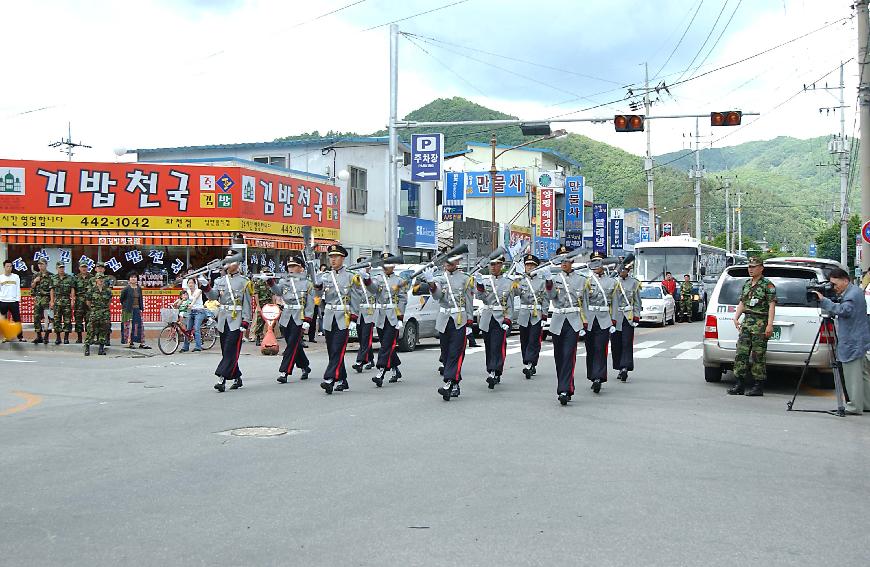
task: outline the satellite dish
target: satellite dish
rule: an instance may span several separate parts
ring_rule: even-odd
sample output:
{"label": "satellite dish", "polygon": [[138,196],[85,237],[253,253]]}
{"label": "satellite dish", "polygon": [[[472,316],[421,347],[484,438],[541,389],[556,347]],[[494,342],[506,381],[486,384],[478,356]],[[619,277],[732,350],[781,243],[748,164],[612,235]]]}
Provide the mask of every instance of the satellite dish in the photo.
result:
{"label": "satellite dish", "polygon": [[128,150],[124,147],[117,147],[113,149],[114,154],[119,157],[120,157],[128,153]]}

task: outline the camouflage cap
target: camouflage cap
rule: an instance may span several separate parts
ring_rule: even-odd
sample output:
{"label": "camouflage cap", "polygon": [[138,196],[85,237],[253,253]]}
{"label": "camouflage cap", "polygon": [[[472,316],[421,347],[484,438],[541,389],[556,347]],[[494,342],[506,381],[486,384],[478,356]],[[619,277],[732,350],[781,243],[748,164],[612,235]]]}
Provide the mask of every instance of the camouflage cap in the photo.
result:
{"label": "camouflage cap", "polygon": [[40,258],[37,262],[37,264],[42,264],[47,265],[47,261],[43,258]]}
{"label": "camouflage cap", "polygon": [[105,263],[101,261],[99,261],[95,263],[95,267],[98,268],[105,268]]}
{"label": "camouflage cap", "polygon": [[753,256],[748,259],[748,267],[754,267],[763,266],[763,263],[760,258],[756,256]]}
{"label": "camouflage cap", "polygon": [[57,261],[56,264],[56,268],[65,268],[65,263],[62,261]]}
{"label": "camouflage cap", "polygon": [[89,265],[89,261],[85,260],[80,260],[78,265],[87,267]]}

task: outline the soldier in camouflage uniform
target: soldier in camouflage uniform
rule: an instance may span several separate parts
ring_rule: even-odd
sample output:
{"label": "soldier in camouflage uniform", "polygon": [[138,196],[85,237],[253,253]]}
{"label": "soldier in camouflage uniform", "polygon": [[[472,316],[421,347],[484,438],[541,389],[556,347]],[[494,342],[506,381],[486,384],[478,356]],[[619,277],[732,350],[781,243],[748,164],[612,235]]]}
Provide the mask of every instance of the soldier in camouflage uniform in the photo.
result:
{"label": "soldier in camouflage uniform", "polygon": [[[772,334],[776,303],[776,287],[772,282],[763,276],[763,265],[757,257],[751,257],[748,264],[750,279],[744,283],[734,318],[735,325],[739,331],[734,368],[736,383],[727,393],[732,395],[763,396],[763,385],[766,375],[766,356],[767,342]],[[745,315],[742,323],[740,319],[741,315]],[[744,392],[746,384],[750,388]]]}
{"label": "soldier in camouflage uniform", "polygon": [[692,305],[693,287],[689,275],[684,275],[684,280],[681,284],[679,289],[680,295],[680,307],[681,317],[684,318],[685,322],[691,322],[692,318]]}
{"label": "soldier in camouflage uniform", "polygon": [[77,335],[76,343],[80,345],[83,341],[83,334],[86,329],[88,308],[87,307],[87,297],[91,279],[88,269],[88,262],[82,261],[79,265],[79,272],[75,277],[75,304],[74,308],[75,322],[75,331]]}
{"label": "soldier in camouflage uniform", "polygon": [[112,297],[112,290],[108,283],[108,278],[98,274],[91,281],[86,299],[88,318],[88,326],[84,349],[84,356],[90,356],[90,345],[94,343],[99,345],[98,355],[106,355],[105,347],[108,343],[111,330],[110,310],[110,304]]}
{"label": "soldier in camouflage uniform", "polygon": [[264,305],[273,303],[273,293],[266,281],[261,279],[255,279],[253,285],[254,295],[256,298],[258,309],[257,307],[256,320],[254,326],[254,333],[256,340],[256,346],[260,346],[265,334],[265,321],[261,315],[261,310]]}
{"label": "soldier in camouflage uniform", "polygon": [[55,345],[61,344],[61,330],[64,333],[63,344],[69,344],[69,335],[72,329],[72,317],[73,305],[76,299],[75,286],[76,284],[75,277],[65,272],[65,266],[63,262],[59,261],[56,263],[57,273],[54,278],[50,306],[54,311],[54,327],[56,334]]}
{"label": "soldier in camouflage uniform", "polygon": [[41,258],[38,262],[39,271],[34,277],[31,283],[31,293],[34,303],[34,330],[36,334],[33,344],[48,343],[48,330],[44,338],[42,332],[42,321],[45,315],[45,311],[50,308],[54,278],[53,274],[47,271],[47,261]]}

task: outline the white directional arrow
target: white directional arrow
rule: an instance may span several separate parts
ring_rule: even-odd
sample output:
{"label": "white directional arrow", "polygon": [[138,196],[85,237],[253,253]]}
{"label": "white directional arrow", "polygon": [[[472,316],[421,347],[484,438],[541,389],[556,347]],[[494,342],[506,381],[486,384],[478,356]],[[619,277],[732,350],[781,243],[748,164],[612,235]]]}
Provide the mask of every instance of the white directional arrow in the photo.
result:
{"label": "white directional arrow", "polygon": [[438,176],[438,172],[417,172],[415,176],[420,177]]}

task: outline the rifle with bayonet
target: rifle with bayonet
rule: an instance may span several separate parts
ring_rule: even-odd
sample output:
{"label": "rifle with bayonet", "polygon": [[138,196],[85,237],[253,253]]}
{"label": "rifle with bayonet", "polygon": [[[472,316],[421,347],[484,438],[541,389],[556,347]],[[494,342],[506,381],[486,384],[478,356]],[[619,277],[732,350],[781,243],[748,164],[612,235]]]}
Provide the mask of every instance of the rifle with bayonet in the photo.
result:
{"label": "rifle with bayonet", "polygon": [[422,267],[404,278],[408,281],[410,281],[422,274],[427,269],[431,267],[436,267],[444,263],[450,257],[464,254],[468,252],[468,248],[467,244],[462,244],[437,256]]}
{"label": "rifle with bayonet", "polygon": [[176,282],[182,281],[192,277],[195,278],[206,275],[219,270],[229,264],[241,262],[242,258],[242,252],[236,252],[234,255],[220,259],[216,259],[211,261],[203,267],[188,273],[180,275],[175,278]]}

